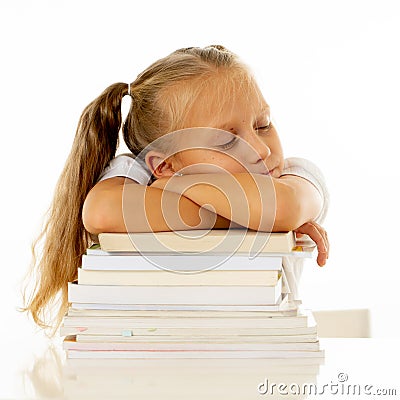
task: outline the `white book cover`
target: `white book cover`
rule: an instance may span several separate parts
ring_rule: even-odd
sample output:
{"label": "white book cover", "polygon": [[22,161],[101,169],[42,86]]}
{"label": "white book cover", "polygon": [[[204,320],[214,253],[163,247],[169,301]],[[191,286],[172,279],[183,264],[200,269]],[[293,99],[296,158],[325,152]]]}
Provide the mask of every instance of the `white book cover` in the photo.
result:
{"label": "white book cover", "polygon": [[271,311],[233,311],[203,310],[202,309],[196,310],[123,310],[101,309],[77,309],[70,307],[68,310],[66,315],[70,317],[162,317],[178,317],[182,318],[193,317],[213,317],[217,318],[236,317],[262,317],[285,316],[293,316],[297,315],[298,306],[289,301],[285,308],[282,304],[281,310]]}
{"label": "white book cover", "polygon": [[295,310],[300,302],[289,301],[289,297],[287,293],[282,293],[276,304],[260,305],[242,305],[238,304],[234,305],[220,305],[216,304],[210,305],[178,304],[127,304],[91,303],[71,302],[71,309],[84,311],[87,310],[100,311],[107,310],[116,312],[127,311],[208,311],[216,311],[245,312],[250,311],[254,312],[269,311],[269,312],[278,311]]}
{"label": "white book cover", "polygon": [[86,270],[78,267],[78,284],[97,285],[112,285],[135,286],[141,285],[162,286],[174,286],[178,285],[191,286],[205,285],[222,286],[248,285],[255,286],[273,286],[277,284],[280,273],[278,270],[266,271],[224,271],[218,270],[204,271],[195,273],[181,272],[174,272],[161,270],[153,271],[121,271],[99,270]]}
{"label": "white book cover", "polygon": [[83,285],[73,282],[68,283],[68,301],[72,303],[95,303],[118,304],[183,304],[210,305],[214,304],[223,305],[233,305],[237,304],[246,305],[252,305],[275,304],[279,301],[282,291],[282,279],[280,278],[275,286],[122,286],[100,285]]}
{"label": "white book cover", "polygon": [[137,233],[101,233],[98,235],[101,249],[111,252],[118,251],[147,252],[190,252],[197,253],[207,252],[233,254],[245,253],[253,256],[260,253],[278,252],[287,253],[292,252],[296,245],[296,241],[294,232],[269,232],[253,231],[245,229],[233,229],[227,230],[224,229],[220,230],[196,230],[165,232]]}
{"label": "white book cover", "polygon": [[167,318],[135,317],[131,318],[105,317],[70,317],[66,316],[63,321],[63,327],[70,327],[79,328],[82,333],[87,328],[93,327],[114,328],[119,333],[131,336],[140,333],[135,331],[140,328],[155,332],[161,328],[222,328],[232,328],[234,333],[239,328],[245,329],[276,328],[287,328],[310,327],[317,326],[311,311],[307,310],[296,316],[257,318],[253,317],[245,318],[195,318]]}
{"label": "white book cover", "polygon": [[145,254],[140,254],[130,253],[122,254],[94,255],[93,253],[82,255],[82,269],[87,270],[107,270],[160,271],[164,270],[171,271],[200,271],[217,270],[222,271],[255,270],[259,271],[278,270],[282,269],[282,256],[269,256],[271,257],[260,256],[252,258],[247,255],[239,254],[230,255],[226,254],[213,255],[207,254],[153,254],[149,253]]}

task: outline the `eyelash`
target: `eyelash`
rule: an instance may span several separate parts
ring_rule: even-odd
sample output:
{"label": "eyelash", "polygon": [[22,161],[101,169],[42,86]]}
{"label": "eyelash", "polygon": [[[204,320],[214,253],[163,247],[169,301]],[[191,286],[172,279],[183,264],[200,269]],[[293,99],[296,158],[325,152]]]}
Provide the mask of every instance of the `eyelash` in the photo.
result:
{"label": "eyelash", "polygon": [[266,132],[269,131],[272,125],[272,124],[270,121],[269,124],[265,126],[257,127],[256,130],[258,131],[262,131]]}
{"label": "eyelash", "polygon": [[217,146],[223,150],[228,150],[233,147],[233,146],[236,142],[238,139],[238,138],[236,135],[232,140],[224,144]]}
{"label": "eyelash", "polygon": [[[238,139],[238,138],[236,135],[232,140],[224,144],[217,146],[223,150],[228,150],[233,147],[233,146],[236,142]],[[271,120],[268,125],[255,128],[258,131],[263,131],[263,133],[265,133],[269,131],[272,125]]]}

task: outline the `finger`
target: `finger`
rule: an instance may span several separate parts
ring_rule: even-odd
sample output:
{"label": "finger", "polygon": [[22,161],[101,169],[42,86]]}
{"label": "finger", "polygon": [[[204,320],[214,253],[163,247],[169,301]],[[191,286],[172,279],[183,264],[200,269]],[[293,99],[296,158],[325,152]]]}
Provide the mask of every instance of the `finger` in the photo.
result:
{"label": "finger", "polygon": [[318,254],[317,259],[317,265],[321,266],[325,265],[327,257],[328,251],[325,238],[326,237],[325,232],[322,227],[317,224],[309,222],[305,224],[301,227],[302,232],[308,234],[315,243],[317,247]]}
{"label": "finger", "polygon": [[327,236],[327,232],[322,227],[317,224],[314,224],[315,228],[319,231],[324,242],[324,249],[321,249],[322,246],[318,248],[318,252],[319,252],[317,260],[318,266],[322,266],[326,264],[326,261],[329,257],[329,241]]}
{"label": "finger", "polygon": [[330,245],[328,237],[326,230],[325,233],[324,237],[326,245],[327,251],[327,258],[329,258]]}
{"label": "finger", "polygon": [[325,229],[317,223],[313,221],[308,223],[312,225],[320,232],[320,233],[324,241],[326,250],[326,259],[330,258],[329,257],[329,252],[330,246],[329,242],[328,235]]}
{"label": "finger", "polygon": [[324,229],[320,226],[317,223],[317,226],[323,237],[324,238],[327,255],[326,258],[329,258],[329,254],[330,246],[329,242],[328,235],[325,229]]}

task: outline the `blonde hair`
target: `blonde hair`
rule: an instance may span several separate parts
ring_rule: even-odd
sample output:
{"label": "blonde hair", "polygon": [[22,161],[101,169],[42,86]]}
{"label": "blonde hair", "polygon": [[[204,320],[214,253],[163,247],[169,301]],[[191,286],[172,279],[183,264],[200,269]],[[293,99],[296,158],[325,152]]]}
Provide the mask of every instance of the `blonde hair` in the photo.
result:
{"label": "blonde hair", "polygon": [[[85,230],[82,220],[82,208],[88,192],[96,183],[101,173],[115,155],[118,145],[118,137],[121,126],[121,100],[128,92],[128,85],[124,83],[116,83],[107,88],[103,93],[85,108],[80,118],[71,151],[56,187],[54,196],[42,231],[32,247],[32,263],[27,278],[34,282],[34,287],[25,286],[23,311],[29,312],[37,324],[43,328],[53,328],[52,335],[57,330],[68,308],[67,283],[77,279],[77,272],[81,262],[81,256],[91,244],[90,234]],[[150,143],[165,133],[181,128],[186,112],[191,108],[208,81],[221,72],[225,72],[224,76],[235,76],[237,81],[248,84],[253,80],[247,68],[234,53],[221,46],[214,45],[203,48],[190,48],[180,49],[157,61],[140,74],[130,86],[130,93],[132,97],[131,107],[122,130],[124,141],[131,152],[137,155]],[[55,324],[48,324],[53,320],[48,314],[52,307],[56,308]],[[44,246],[39,254],[40,245]]]}

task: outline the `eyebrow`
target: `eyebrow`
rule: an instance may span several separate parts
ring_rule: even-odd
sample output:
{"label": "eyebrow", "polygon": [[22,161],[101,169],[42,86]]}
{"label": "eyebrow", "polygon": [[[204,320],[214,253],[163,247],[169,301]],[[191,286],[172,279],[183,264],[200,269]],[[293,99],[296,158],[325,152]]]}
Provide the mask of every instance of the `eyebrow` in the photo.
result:
{"label": "eyebrow", "polygon": [[262,109],[258,116],[264,116],[264,114],[268,112],[269,115],[270,113],[270,106],[268,105]]}
{"label": "eyebrow", "polygon": [[[264,107],[263,107],[259,113],[257,114],[255,119],[257,120],[262,117],[264,117],[266,113],[270,114],[270,106],[268,105]],[[217,128],[217,129],[226,130],[226,129],[230,124],[231,126],[231,122],[225,122],[227,123],[219,124]]]}

